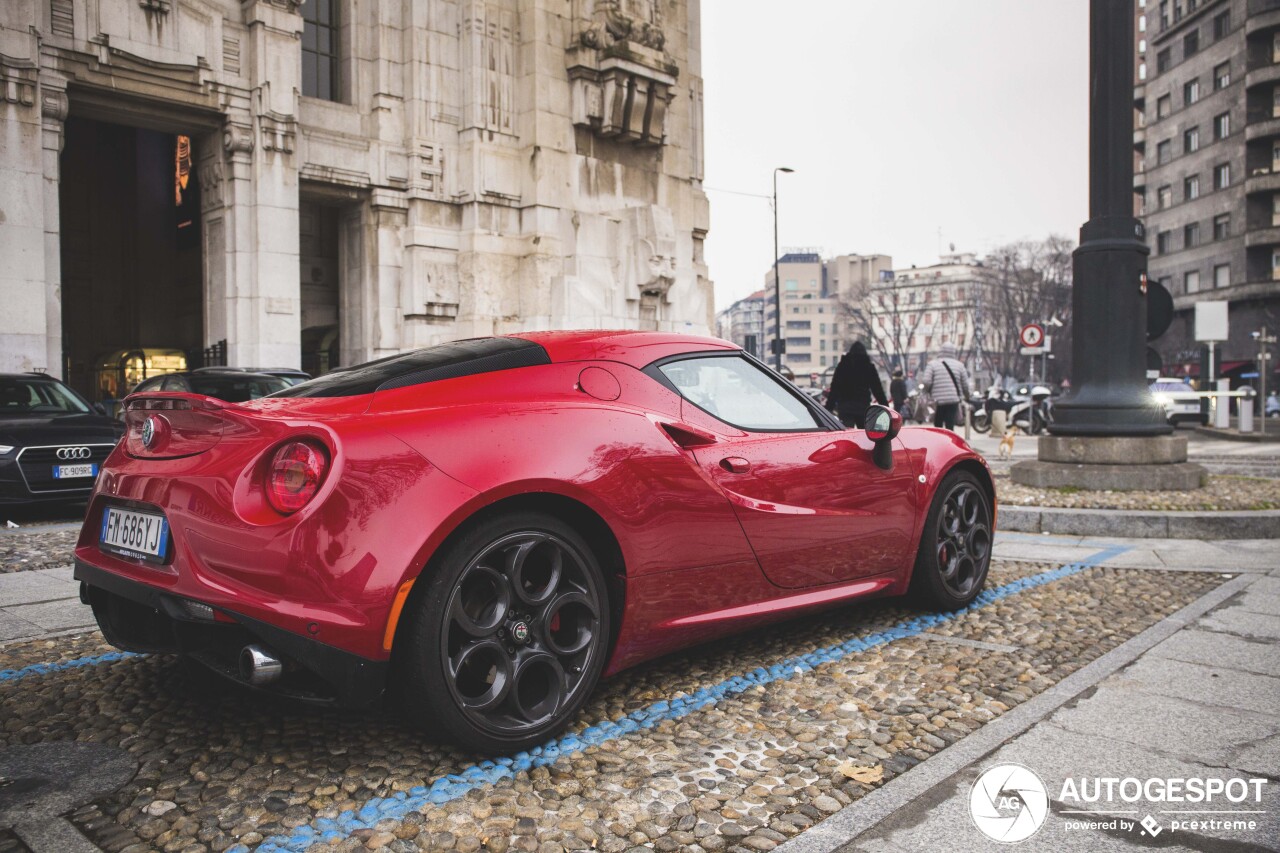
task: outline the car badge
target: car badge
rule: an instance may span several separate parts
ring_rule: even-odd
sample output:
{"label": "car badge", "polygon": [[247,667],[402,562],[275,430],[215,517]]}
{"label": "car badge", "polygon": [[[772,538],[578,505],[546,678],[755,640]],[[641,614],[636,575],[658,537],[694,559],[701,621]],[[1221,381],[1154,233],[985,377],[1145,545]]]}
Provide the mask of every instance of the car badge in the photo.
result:
{"label": "car badge", "polygon": [[515,623],[512,627],[512,637],[516,642],[523,643],[528,640],[530,632],[529,626],[525,622],[521,621]]}
{"label": "car badge", "polygon": [[150,449],[156,437],[157,431],[156,418],[153,416],[147,418],[143,424],[141,432],[141,439],[145,448]]}

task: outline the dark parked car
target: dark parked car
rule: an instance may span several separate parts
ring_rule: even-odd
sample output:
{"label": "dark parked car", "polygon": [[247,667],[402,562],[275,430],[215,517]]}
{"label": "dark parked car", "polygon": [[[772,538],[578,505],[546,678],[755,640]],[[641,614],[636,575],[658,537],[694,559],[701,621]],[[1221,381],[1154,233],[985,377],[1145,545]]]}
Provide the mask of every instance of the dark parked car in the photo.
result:
{"label": "dark parked car", "polygon": [[265,374],[282,378],[290,387],[313,378],[309,373],[296,368],[244,368],[220,366],[196,368],[195,373],[237,372],[244,373],[244,372]]}
{"label": "dark parked car", "polygon": [[102,463],[110,453],[123,431],[123,425],[108,417],[65,384],[49,375],[28,374],[0,374],[0,504],[26,504],[84,500],[88,498]]}
{"label": "dark parked car", "polygon": [[178,372],[152,377],[137,385],[131,393],[171,391],[199,394],[234,403],[248,402],[290,387],[290,383],[280,377],[262,373],[255,373],[239,370],[220,369],[207,371]]}

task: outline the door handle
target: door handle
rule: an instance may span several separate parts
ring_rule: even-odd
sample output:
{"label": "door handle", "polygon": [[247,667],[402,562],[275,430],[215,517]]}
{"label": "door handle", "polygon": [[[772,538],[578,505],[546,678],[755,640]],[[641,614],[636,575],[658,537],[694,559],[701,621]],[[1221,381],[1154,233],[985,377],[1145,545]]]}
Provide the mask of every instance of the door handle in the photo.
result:
{"label": "door handle", "polygon": [[750,467],[750,463],[744,458],[735,456],[723,458],[718,465],[728,472],[733,473],[746,473]]}

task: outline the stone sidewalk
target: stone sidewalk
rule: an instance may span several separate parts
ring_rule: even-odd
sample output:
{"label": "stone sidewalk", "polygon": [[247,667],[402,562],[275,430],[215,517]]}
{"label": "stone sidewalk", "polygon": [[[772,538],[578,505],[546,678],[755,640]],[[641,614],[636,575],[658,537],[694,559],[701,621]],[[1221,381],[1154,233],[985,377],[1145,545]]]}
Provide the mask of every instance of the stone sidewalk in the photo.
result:
{"label": "stone sidewalk", "polygon": [[[979,830],[972,816],[971,793],[984,770],[1013,763],[1032,770],[1044,784],[1049,809],[1038,832],[1015,846],[1026,851],[1159,849],[1206,851],[1280,850],[1280,589],[1280,570],[1273,542],[1166,543],[1138,540],[1115,563],[1170,571],[1171,583],[1183,571],[1241,572],[1235,578],[1036,697],[780,847],[786,853],[898,853],[918,850],[985,851],[1001,845]],[[1166,802],[1116,797],[1110,802],[1064,801],[1066,779],[1107,779],[1261,779],[1261,801]],[[1005,534],[999,547],[1006,555],[1035,553],[1040,559],[1061,559],[1079,548],[1097,548],[1099,541]],[[1241,821],[1236,829],[1214,822]]]}

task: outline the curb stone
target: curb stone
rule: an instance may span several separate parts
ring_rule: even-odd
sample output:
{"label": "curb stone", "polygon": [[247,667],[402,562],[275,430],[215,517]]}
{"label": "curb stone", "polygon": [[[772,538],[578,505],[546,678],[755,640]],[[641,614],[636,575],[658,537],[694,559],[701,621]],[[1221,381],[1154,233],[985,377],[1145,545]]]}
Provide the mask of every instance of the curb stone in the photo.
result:
{"label": "curb stone", "polygon": [[1280,539],[1280,510],[1249,511],[1133,511],[1110,509],[1085,509],[1028,507],[1003,505],[998,508],[998,525],[1000,530],[1068,535],[1139,538],[1226,540],[1235,539]]}

